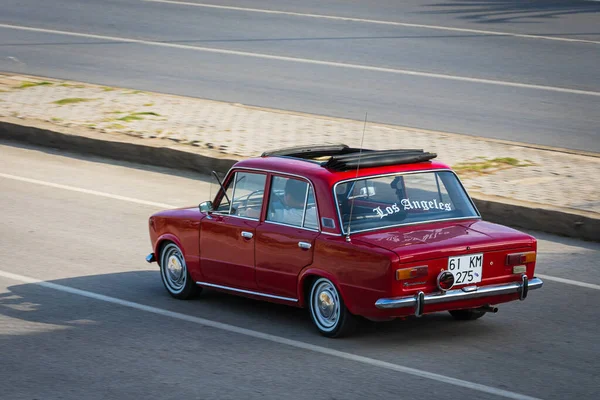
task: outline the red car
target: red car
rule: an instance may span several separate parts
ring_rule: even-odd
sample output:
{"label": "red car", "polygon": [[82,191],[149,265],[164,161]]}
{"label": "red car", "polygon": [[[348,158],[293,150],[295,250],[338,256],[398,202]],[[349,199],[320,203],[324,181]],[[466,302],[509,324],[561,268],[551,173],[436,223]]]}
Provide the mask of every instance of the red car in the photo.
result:
{"label": "red car", "polygon": [[484,221],[456,175],[448,166],[431,160],[437,155],[419,150],[374,151],[339,145],[283,149],[236,163],[225,177],[215,198],[196,207],[163,211],[150,216],[149,228],[153,252],[146,257],[148,262],[158,261],[164,286],[173,297],[187,299],[197,294],[205,287],[240,295],[309,309],[314,324],[323,336],[335,337],[350,333],[360,317],[376,321],[443,311],[460,320],[473,320],[498,309],[494,305],[526,298],[530,290],[541,288],[543,282],[534,276],[537,243],[535,238],[510,228]]}

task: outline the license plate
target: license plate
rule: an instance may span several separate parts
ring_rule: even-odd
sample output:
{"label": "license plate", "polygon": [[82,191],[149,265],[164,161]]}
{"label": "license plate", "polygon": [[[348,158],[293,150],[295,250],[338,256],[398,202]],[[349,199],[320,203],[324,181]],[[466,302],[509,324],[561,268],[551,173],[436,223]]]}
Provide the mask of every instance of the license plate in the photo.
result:
{"label": "license plate", "polygon": [[455,257],[449,257],[448,264],[448,270],[453,273],[455,280],[455,285],[468,284],[473,284],[481,281],[482,277],[483,253],[475,254]]}

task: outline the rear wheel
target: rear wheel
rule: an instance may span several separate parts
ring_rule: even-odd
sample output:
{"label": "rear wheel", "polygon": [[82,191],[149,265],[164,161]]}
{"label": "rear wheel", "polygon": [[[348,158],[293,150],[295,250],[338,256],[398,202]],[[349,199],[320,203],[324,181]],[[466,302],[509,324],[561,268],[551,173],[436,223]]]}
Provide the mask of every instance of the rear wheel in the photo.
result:
{"label": "rear wheel", "polygon": [[357,322],[356,317],[348,311],[335,285],[329,280],[325,278],[318,278],[313,283],[310,290],[309,303],[310,314],[314,324],[322,335],[333,338],[348,335],[355,329]]}
{"label": "rear wheel", "polygon": [[171,296],[180,299],[188,299],[197,295],[201,292],[201,288],[197,286],[189,274],[183,253],[177,245],[171,242],[169,242],[162,247],[160,254],[160,269],[162,282]]}
{"label": "rear wheel", "polygon": [[475,320],[481,318],[485,313],[485,311],[481,311],[476,309],[465,309],[461,310],[452,310],[448,312],[457,320],[461,320],[465,321],[470,320]]}

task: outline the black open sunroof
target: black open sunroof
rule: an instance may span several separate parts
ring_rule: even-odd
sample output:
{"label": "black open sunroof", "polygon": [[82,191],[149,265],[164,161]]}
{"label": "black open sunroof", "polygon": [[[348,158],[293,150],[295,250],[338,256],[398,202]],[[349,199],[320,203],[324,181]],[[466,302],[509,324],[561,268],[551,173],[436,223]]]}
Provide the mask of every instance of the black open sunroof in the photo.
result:
{"label": "black open sunroof", "polygon": [[272,156],[287,157],[309,160],[314,162],[318,161],[320,165],[326,168],[337,171],[345,171],[355,169],[360,165],[360,167],[374,167],[423,162],[431,160],[437,156],[435,153],[425,152],[421,149],[405,149],[383,150],[362,149],[362,155],[360,149],[356,148],[352,148],[343,144],[337,145],[325,145],[315,146],[293,147],[264,152],[261,156],[266,157]]}

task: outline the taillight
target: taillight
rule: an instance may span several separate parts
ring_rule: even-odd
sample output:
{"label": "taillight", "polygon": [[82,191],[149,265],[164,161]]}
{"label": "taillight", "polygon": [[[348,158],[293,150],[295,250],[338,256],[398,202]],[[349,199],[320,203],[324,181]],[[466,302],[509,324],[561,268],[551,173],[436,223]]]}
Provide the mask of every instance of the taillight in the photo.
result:
{"label": "taillight", "polygon": [[428,266],[417,266],[417,267],[401,269],[396,270],[396,280],[404,280],[428,276]]}
{"label": "taillight", "polygon": [[521,253],[508,254],[506,258],[506,266],[514,266],[534,262],[536,261],[536,252],[524,252]]}

